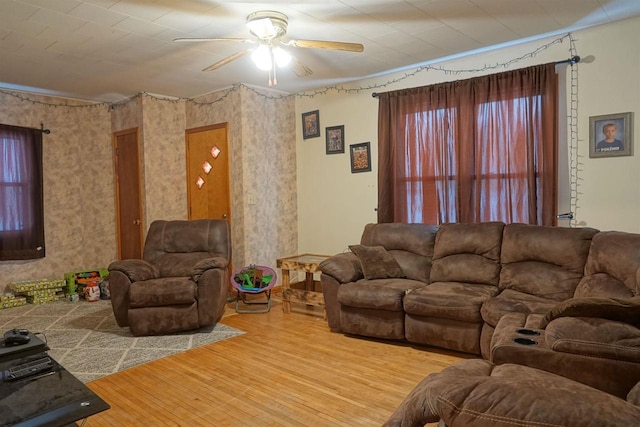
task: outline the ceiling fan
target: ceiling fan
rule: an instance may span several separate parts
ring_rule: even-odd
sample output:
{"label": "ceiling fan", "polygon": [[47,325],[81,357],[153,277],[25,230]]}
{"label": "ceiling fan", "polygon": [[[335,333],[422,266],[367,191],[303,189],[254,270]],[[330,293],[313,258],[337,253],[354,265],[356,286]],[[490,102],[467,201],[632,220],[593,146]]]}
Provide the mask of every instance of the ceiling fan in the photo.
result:
{"label": "ceiling fan", "polygon": [[276,71],[276,66],[287,66],[292,60],[293,64],[292,68],[297,77],[306,77],[314,72],[296,58],[288,53],[283,47],[311,48],[355,52],[362,52],[364,48],[363,44],[345,42],[310,40],[286,40],[281,39],[286,35],[288,24],[288,17],[283,13],[272,11],[259,11],[248,15],[246,23],[250,32],[256,39],[226,38],[175,38],[175,42],[229,41],[245,43],[258,44],[256,48],[246,49],[233,54],[203,69],[203,71],[213,71],[251,52],[253,60],[259,68],[269,71],[269,86],[277,86]]}

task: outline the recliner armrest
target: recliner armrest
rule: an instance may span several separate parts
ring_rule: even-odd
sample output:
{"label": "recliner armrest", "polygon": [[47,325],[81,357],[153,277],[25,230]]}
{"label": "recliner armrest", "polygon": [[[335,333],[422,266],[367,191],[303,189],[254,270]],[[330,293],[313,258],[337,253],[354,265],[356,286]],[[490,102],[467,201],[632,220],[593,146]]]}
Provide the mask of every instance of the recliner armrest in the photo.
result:
{"label": "recliner armrest", "polygon": [[583,298],[571,298],[553,307],[545,316],[540,326],[542,330],[552,321],[561,317],[585,317],[598,318],[629,323],[640,328],[640,297],[636,297],[623,299],[617,298],[595,297],[585,297]]}
{"label": "recliner armrest", "polygon": [[345,283],[354,282],[364,278],[364,276],[359,258],[353,252],[346,252],[335,255],[320,263],[319,268],[323,274],[326,274],[336,279],[340,283]]}
{"label": "recliner armrest", "polygon": [[158,266],[141,259],[128,259],[126,260],[120,260],[111,263],[108,268],[109,271],[119,271],[126,275],[132,283],[133,282],[142,281],[157,278],[161,275]]}
{"label": "recliner armrest", "polygon": [[563,317],[554,320],[547,325],[545,332],[546,345],[554,351],[604,359],[609,359],[640,364],[640,329],[627,323],[600,318],[578,317]]}
{"label": "recliner armrest", "polygon": [[226,268],[229,264],[229,260],[225,258],[221,257],[214,257],[212,258],[207,258],[200,261],[193,267],[192,272],[192,278],[196,283],[205,271],[212,269],[219,268]]}

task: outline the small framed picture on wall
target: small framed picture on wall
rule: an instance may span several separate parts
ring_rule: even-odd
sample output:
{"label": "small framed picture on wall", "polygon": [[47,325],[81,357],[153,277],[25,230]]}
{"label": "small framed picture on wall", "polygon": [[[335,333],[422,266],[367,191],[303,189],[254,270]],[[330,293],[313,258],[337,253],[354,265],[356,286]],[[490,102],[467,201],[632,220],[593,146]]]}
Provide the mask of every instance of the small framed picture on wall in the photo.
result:
{"label": "small framed picture on wall", "polygon": [[620,113],[596,116],[589,117],[589,138],[590,142],[589,149],[589,158],[611,157],[628,156],[632,155],[633,135],[633,112]]}
{"label": "small framed picture on wall", "polygon": [[320,134],[319,110],[307,112],[302,114],[303,139],[307,139],[321,136]]}
{"label": "small framed picture on wall", "polygon": [[371,171],[371,163],[370,142],[363,143],[355,144],[350,145],[351,172],[355,173]]}
{"label": "small framed picture on wall", "polygon": [[339,126],[328,127],[325,129],[326,137],[326,154],[332,154],[343,153],[345,152],[344,137],[344,124]]}

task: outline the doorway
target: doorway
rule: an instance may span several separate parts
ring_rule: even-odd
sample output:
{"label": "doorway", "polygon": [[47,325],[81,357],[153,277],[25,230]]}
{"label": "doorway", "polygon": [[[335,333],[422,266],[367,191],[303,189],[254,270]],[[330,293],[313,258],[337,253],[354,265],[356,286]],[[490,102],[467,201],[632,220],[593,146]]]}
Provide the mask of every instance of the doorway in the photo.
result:
{"label": "doorway", "polygon": [[188,215],[189,219],[226,219],[231,225],[230,188],[228,128],[226,123],[186,130],[187,178]]}
{"label": "doorway", "polygon": [[142,259],[143,236],[141,192],[140,158],[138,134],[138,127],[114,133],[114,146],[116,189],[116,204],[118,247],[118,259]]}

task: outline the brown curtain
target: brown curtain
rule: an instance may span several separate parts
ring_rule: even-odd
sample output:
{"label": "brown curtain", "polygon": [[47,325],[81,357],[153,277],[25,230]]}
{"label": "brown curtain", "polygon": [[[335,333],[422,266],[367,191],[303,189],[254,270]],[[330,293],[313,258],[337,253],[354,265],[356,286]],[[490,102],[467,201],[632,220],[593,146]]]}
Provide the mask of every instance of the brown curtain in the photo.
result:
{"label": "brown curtain", "polygon": [[378,189],[378,222],[416,222],[429,223],[498,221],[548,225],[556,225],[557,184],[557,80],[554,63],[470,79],[379,94],[378,152],[379,158]]}
{"label": "brown curtain", "polygon": [[45,257],[42,169],[42,130],[5,125],[0,125],[0,260],[20,260],[41,258]]}

